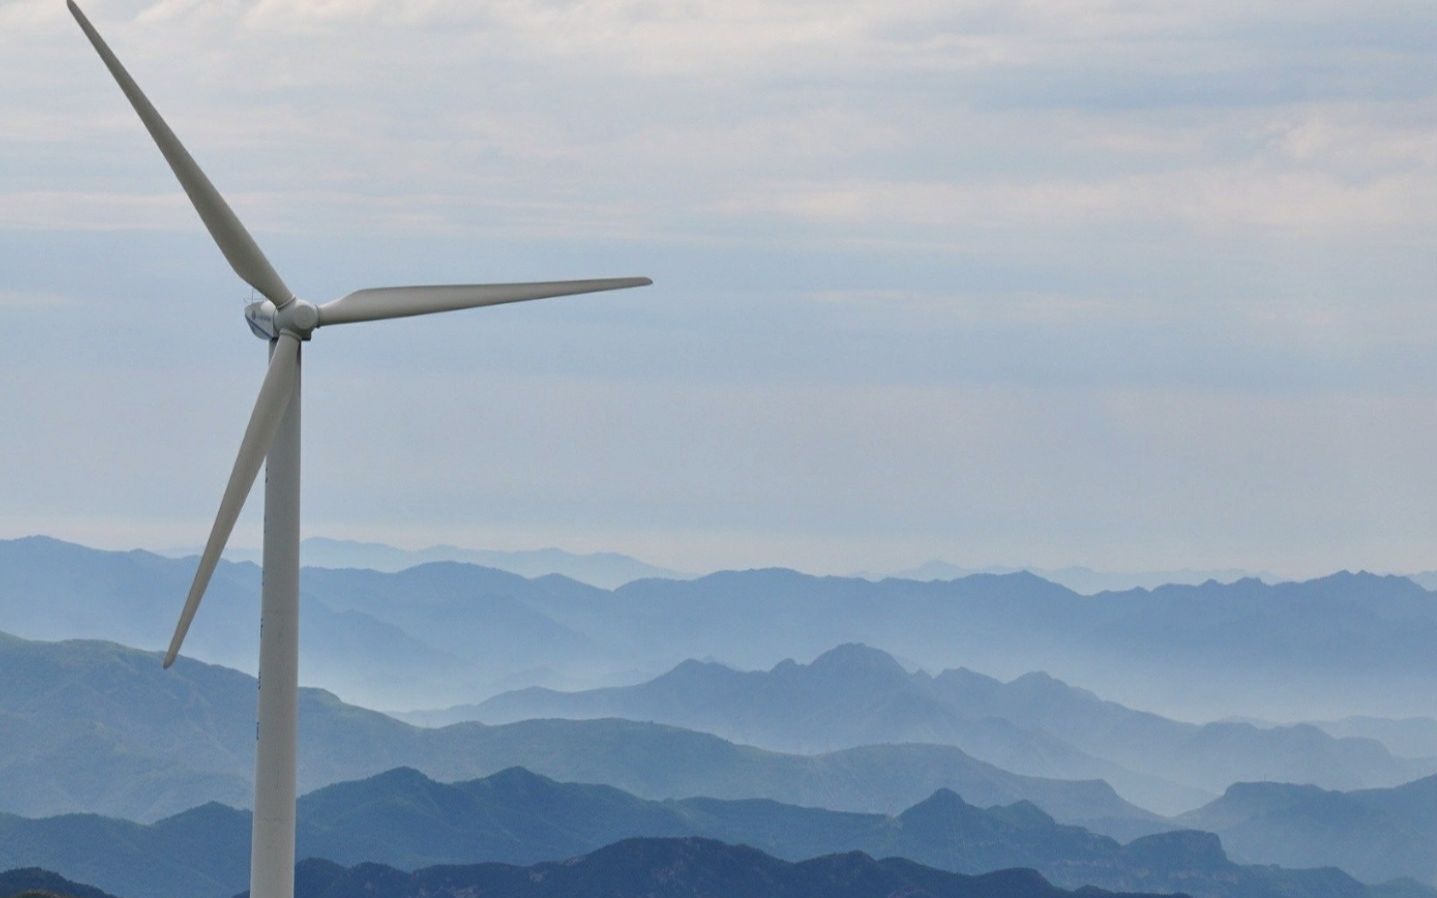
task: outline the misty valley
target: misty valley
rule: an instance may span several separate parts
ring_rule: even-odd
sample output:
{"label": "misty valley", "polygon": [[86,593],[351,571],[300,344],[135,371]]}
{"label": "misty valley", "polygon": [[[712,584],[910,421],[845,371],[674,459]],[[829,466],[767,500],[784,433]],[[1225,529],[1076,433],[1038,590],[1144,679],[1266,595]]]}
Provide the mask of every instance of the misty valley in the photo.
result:
{"label": "misty valley", "polygon": [[[1437,702],[1420,684],[1432,674],[1437,602],[1413,579],[1343,573],[1301,583],[1242,580],[1082,594],[1028,573],[976,574],[949,580],[814,577],[787,570],[730,571],[685,580],[651,576],[607,587],[533,570],[530,577],[470,563],[436,560],[397,570],[306,567],[300,714],[297,896],[638,895],[1059,895],[1082,889],[1213,898],[1437,895]],[[231,898],[247,889],[253,754],[256,566],[221,562],[207,619],[194,628],[191,651],[167,672],[153,649],[193,562],[140,551],[116,553],[34,536],[0,544],[0,866],[0,895],[29,889],[76,896]]]}

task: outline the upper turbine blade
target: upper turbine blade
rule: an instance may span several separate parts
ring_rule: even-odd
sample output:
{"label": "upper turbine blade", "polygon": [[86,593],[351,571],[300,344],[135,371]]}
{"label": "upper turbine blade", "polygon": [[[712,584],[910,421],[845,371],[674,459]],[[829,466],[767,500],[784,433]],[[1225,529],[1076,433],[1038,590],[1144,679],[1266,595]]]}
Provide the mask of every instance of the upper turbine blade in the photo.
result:
{"label": "upper turbine blade", "polygon": [[67,0],[69,9],[132,105],[157,145],[224,256],[236,273],[278,307],[287,305],[293,296],[231,209],[179,141],[73,0]]}
{"label": "upper turbine blade", "polygon": [[174,661],[230,534],[288,407],[295,387],[299,361],[299,339],[284,332],[274,343],[271,358],[214,523],[201,557],[175,632],[164,660],[167,669]]}
{"label": "upper turbine blade", "polygon": [[650,285],[653,281],[644,277],[565,281],[476,285],[417,286],[363,289],[319,306],[319,326],[386,319],[449,311],[521,301]]}

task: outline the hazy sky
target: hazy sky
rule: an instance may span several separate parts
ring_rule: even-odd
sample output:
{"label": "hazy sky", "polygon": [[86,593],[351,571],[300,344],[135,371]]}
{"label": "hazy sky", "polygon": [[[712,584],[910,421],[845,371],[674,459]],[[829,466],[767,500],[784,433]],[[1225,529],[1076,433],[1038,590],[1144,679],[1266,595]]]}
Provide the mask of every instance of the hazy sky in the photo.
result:
{"label": "hazy sky", "polygon": [[[905,2],[293,0],[90,0],[84,7],[295,290],[318,302],[364,286],[650,274],[654,288],[322,331],[305,351],[305,533],[398,543],[618,550],[689,570],[777,563],[825,572],[900,567],[923,561],[1143,568],[1237,566],[1304,575],[1342,567],[1437,568],[1437,3],[1417,2]],[[229,271],[128,106],[59,0],[0,0],[0,459],[0,537],[42,532],[109,547],[196,545],[203,541],[262,372],[264,352],[240,318],[249,290]],[[258,543],[258,493],[235,542]]]}

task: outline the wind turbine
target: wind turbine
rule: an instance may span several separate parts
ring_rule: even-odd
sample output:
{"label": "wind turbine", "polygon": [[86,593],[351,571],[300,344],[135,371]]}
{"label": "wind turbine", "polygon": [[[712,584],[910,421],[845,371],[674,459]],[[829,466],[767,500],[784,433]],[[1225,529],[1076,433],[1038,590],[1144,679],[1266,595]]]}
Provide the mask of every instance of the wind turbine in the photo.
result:
{"label": "wind turbine", "polygon": [[213,525],[163,663],[168,669],[175,659],[262,462],[266,468],[257,744],[251,862],[251,898],[292,898],[296,799],[301,347],[319,327],[648,285],[649,278],[621,278],[555,282],[366,288],[317,306],[294,296],[223,199],[75,3],[67,0],[69,9],[144,124],[227,261],[238,276],[266,298],[246,306],[245,317],[253,334],[269,342],[268,366]]}

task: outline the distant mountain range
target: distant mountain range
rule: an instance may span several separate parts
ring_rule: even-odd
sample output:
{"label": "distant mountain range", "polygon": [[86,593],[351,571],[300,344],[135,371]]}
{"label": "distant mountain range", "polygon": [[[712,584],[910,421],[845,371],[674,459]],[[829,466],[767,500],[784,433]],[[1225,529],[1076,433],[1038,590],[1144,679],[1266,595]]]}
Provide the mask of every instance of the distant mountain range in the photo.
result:
{"label": "distant mountain range", "polygon": [[1371,881],[1406,876],[1432,883],[1437,876],[1437,777],[1430,777],[1392,788],[1336,792],[1313,787],[1276,783],[1242,783],[1231,786],[1221,798],[1202,808],[1176,818],[1180,823],[1218,833],[1233,854],[1270,863],[1306,865],[1316,862],[1337,865],[1356,876]]}
{"label": "distant mountain range", "polygon": [[1244,579],[1255,578],[1271,583],[1287,579],[1268,573],[1234,569],[1148,571],[1126,572],[1096,570],[1081,566],[1054,568],[1003,566],[965,567],[934,560],[917,566],[885,573],[859,572],[853,575],[869,580],[902,579],[921,581],[948,581],[981,574],[1002,575],[1027,572],[1085,595],[1111,591],[1125,591],[1135,589],[1153,589],[1166,585],[1199,585],[1207,582],[1230,583]]}
{"label": "distant mountain range", "polygon": [[[440,781],[471,780],[519,764],[556,779],[610,784],[650,801],[692,795],[895,814],[952,793],[979,807],[1028,801],[1063,824],[1131,841],[1123,850],[1158,844],[1218,863],[1198,837],[1135,838],[1173,825],[1122,800],[1106,783],[1025,776],[977,759],[957,746],[900,740],[987,740],[1035,764],[1102,763],[1117,776],[1311,778],[1325,782],[1400,775],[1406,763],[1369,738],[1335,738],[1329,730],[1376,735],[1421,748],[1431,736],[1429,719],[1360,717],[1280,729],[1236,722],[1195,726],[1132,710],[1040,674],[1003,681],[955,667],[936,676],[912,673],[888,654],[849,644],[809,664],[786,663],[745,674],[712,662],[687,662],[637,686],[576,693],[520,692],[493,702],[613,702],[613,707],[583,710],[686,723],[815,751],[812,757],[750,746],[669,724],[608,718],[415,727],[311,689],[302,694],[301,777],[306,789],[366,777],[399,765]],[[877,601],[927,619],[957,640],[1001,639],[1026,616],[1035,640],[1056,640],[1049,614],[1088,626],[1101,619],[1120,631],[1149,633],[1160,621],[1192,623],[1195,606],[1231,636],[1244,606],[1249,629],[1273,628],[1284,615],[1298,625],[1267,649],[1276,660],[1293,658],[1296,644],[1324,645],[1338,669],[1366,656],[1382,679],[1374,639],[1401,626],[1422,633],[1432,596],[1404,580],[1352,574],[1275,588],[1253,583],[1077,598],[1060,587],[1021,575],[936,584],[810,578],[782,570],[716,575],[688,583],[648,580],[607,592],[556,576],[530,580],[472,565],[431,563],[396,575],[352,570],[305,570],[305,600],[320,638],[374,637],[340,647],[387,676],[450,658],[464,671],[465,638],[486,621],[513,638],[512,657],[530,640],[604,659],[626,638],[637,653],[659,634],[703,646],[726,626],[728,639],[763,638],[752,618],[803,642],[859,619],[882,631]],[[163,673],[154,654],[96,641],[41,642],[0,635],[0,807],[30,817],[80,810],[153,821],[213,799],[241,806],[249,797],[255,682],[242,673],[187,659]],[[1424,851],[1437,840],[1437,825],[1424,809],[1437,804],[1437,779],[1343,792],[1271,783],[1241,785],[1175,823],[1217,832],[1238,861],[1300,866],[1337,862],[1364,880],[1437,876]],[[0,615],[34,628],[129,627],[159,609],[158,591],[189,579],[183,564],[145,553],[101,553],[47,540],[0,541]],[[254,567],[222,565],[234,605],[217,609],[219,619],[239,619]],[[185,831],[218,833],[230,811],[213,809]],[[674,832],[740,841],[750,829],[710,830]],[[1414,646],[1399,639],[1386,647],[1418,670]],[[1296,660],[1292,676],[1313,689],[1323,680]],[[923,637],[906,626],[890,631],[921,649]],[[1256,656],[1229,649],[1235,667],[1256,664]],[[1327,622],[1326,643],[1299,611]],[[160,633],[168,632],[174,608],[164,607]],[[897,842],[854,845],[882,853]],[[939,866],[959,864],[933,856],[913,858]],[[1192,640],[1213,644],[1213,633],[1198,631]],[[1115,880],[1116,888],[1158,888]]]}
{"label": "distant mountain range", "polygon": [[1437,591],[1437,571],[1426,571],[1410,575],[1410,579],[1429,590]]}
{"label": "distant mountain range", "polygon": [[715,663],[687,661],[662,676],[642,684],[571,693],[533,688],[502,694],[479,704],[398,716],[428,726],[473,719],[498,724],[533,718],[587,719],[609,717],[664,723],[713,733],[735,741],[783,751],[816,752],[887,742],[932,742],[956,745],[976,757],[1021,773],[1069,778],[1104,778],[1131,801],[1168,814],[1188,810],[1217,796],[1231,783],[1242,780],[1285,780],[1341,788],[1398,784],[1437,771],[1437,759],[1415,760],[1394,757],[1379,741],[1360,738],[1336,738],[1313,726],[1259,727],[1243,723],[1189,724],[1126,708],[1036,672],[1005,683],[962,668],[934,675],[907,672],[890,654],[854,643],[825,653],[808,665],[786,661],[766,672],[740,672]]}
{"label": "distant mountain range", "polygon": [[[320,690],[300,690],[300,782],[304,790],[370,775],[395,766],[412,766],[442,780],[472,779],[518,764],[563,780],[608,783],[651,799],[699,794],[722,798],[764,798],[844,810],[897,811],[946,786],[982,805],[1029,800],[1062,821],[1122,832],[1158,823],[1155,816],[1122,800],[1107,784],[1021,776],[976,760],[955,747],[932,745],[876,745],[811,756],[776,753],[669,726],[618,720],[521,722],[497,727],[468,722],[436,730],[420,728],[340,701]],[[170,671],[161,670],[157,655],[102,642],[42,643],[0,635],[0,810],[36,817],[79,810],[150,821],[213,799],[244,807],[250,793],[256,683],[246,674],[182,658]]]}
{"label": "distant mountain range", "polygon": [[1193,808],[1215,797],[1233,778],[1205,790],[1138,773],[1087,753],[1038,728],[1021,727],[985,709],[975,715],[934,688],[934,679],[922,674],[910,675],[888,654],[856,644],[828,651],[808,666],[787,661],[768,672],[738,672],[719,664],[687,661],[661,677],[637,686],[570,693],[534,688],[503,694],[478,705],[460,706],[440,711],[395,714],[403,720],[429,726],[472,720],[496,724],[543,718],[585,719],[616,718],[663,723],[715,734],[733,741],[779,751],[815,753],[886,743],[932,743],[953,745],[978,758],[1022,774],[1069,779],[1104,779],[1137,804],[1168,813]]}
{"label": "distant mountain range", "polygon": [[[1214,835],[1173,831],[1123,844],[1077,827],[1061,825],[1028,802],[980,810],[945,789],[896,816],[844,813],[757,800],[729,801],[701,798],[652,802],[609,787],[559,783],[515,767],[481,780],[442,785],[411,769],[397,769],[366,780],[333,785],[304,796],[299,803],[298,853],[344,866],[375,862],[402,869],[486,862],[528,864],[583,855],[627,838],[699,837],[752,846],[788,862],[853,850],[880,857],[896,856],[951,872],[972,874],[1028,866],[1063,887],[1095,885],[1118,890],[1183,891],[1200,898],[1374,898],[1378,895],[1435,898],[1437,891],[1410,885],[1369,889],[1339,871],[1243,867],[1228,860]],[[0,816],[0,864],[38,864],[131,898],[226,898],[245,886],[249,814],[213,803],[148,826],[85,815],[33,820]]]}
{"label": "distant mountain range", "polygon": [[1381,742],[1397,754],[1409,757],[1428,757],[1437,756],[1437,720],[1424,717],[1413,717],[1396,719],[1357,715],[1333,721],[1314,721],[1313,725],[1334,736],[1373,739]]}
{"label": "distant mountain range", "polygon": [[[411,551],[383,543],[310,536],[302,541],[302,557],[306,566],[326,568],[360,568],[393,573],[421,564],[447,561],[475,564],[533,578],[556,574],[608,590],[644,578],[694,579],[702,575],[653,565],[617,552],[576,553],[553,547],[525,550],[470,549],[451,545],[437,545]],[[1252,577],[1272,584],[1290,579],[1268,572],[1233,568],[1120,571],[1101,570],[1079,565],[1053,568],[1032,566],[963,566],[932,559],[920,565],[887,571],[855,571],[851,576],[868,580],[901,579],[921,581],[948,581],[981,574],[1002,575],[1027,572],[1085,595],[1136,589],[1154,589],[1166,585],[1199,585],[1211,581],[1230,583]],[[230,547],[223,554],[228,561],[259,563],[262,552],[257,548]],[[1437,570],[1406,575],[1427,589],[1437,591]],[[181,558],[199,555],[200,546],[159,550],[161,556]]]}
{"label": "distant mountain range", "polygon": [[[553,547],[527,550],[490,550],[441,545],[412,550],[381,543],[310,536],[302,541],[302,556],[305,566],[324,568],[359,568],[391,573],[432,562],[461,562],[498,569],[529,578],[555,574],[609,590],[642,578],[694,579],[700,575],[650,564],[616,552],[576,553]],[[1269,573],[1230,569],[1122,572],[1096,570],[1081,566],[1046,568],[1011,566],[963,567],[934,559],[918,566],[886,572],[856,572],[852,576],[870,580],[895,578],[926,581],[962,579],[977,574],[1012,574],[1026,571],[1084,594],[1177,584],[1197,585],[1212,580],[1227,583],[1253,576],[1271,583],[1283,579]],[[228,561],[260,563],[261,549],[230,547],[223,554]],[[165,557],[181,558],[199,555],[200,546],[160,550]]]}
{"label": "distant mountain range", "polygon": [[[786,570],[726,572],[687,581],[643,579],[609,591],[555,575],[532,579],[473,565],[443,562],[395,573],[307,568],[302,575],[303,677],[365,704],[394,708],[452,705],[530,684],[569,689],[645,681],[689,658],[718,659],[740,669],[766,669],[788,657],[810,658],[838,644],[859,641],[882,646],[907,662],[935,670],[963,666],[1007,679],[1040,669],[1128,704],[1199,720],[1237,714],[1325,719],[1351,713],[1398,716],[1437,715],[1437,695],[1428,687],[1437,677],[1437,604],[1426,590],[1403,578],[1344,573],[1303,583],[1265,584],[1254,579],[1084,596],[1030,574],[977,575],[949,582],[813,577]],[[101,552],[42,538],[0,541],[0,629],[31,639],[102,638],[158,648],[167,638],[192,573],[192,563],[141,552]],[[255,663],[259,569],[253,565],[223,563],[188,644],[197,657],[246,670]]]}
{"label": "distant mountain range", "polygon": [[[643,578],[690,579],[695,575],[649,564],[629,556],[613,552],[575,553],[556,548],[510,551],[469,549],[447,545],[439,545],[417,550],[403,549],[381,543],[311,537],[301,541],[301,554],[305,565],[318,568],[356,568],[392,573],[423,564],[437,562],[459,562],[483,566],[531,578],[555,574],[598,587],[609,589]],[[233,562],[260,563],[262,553],[260,549],[228,548],[223,557]],[[169,550],[158,553],[168,557],[181,558],[199,555],[199,547]]]}

